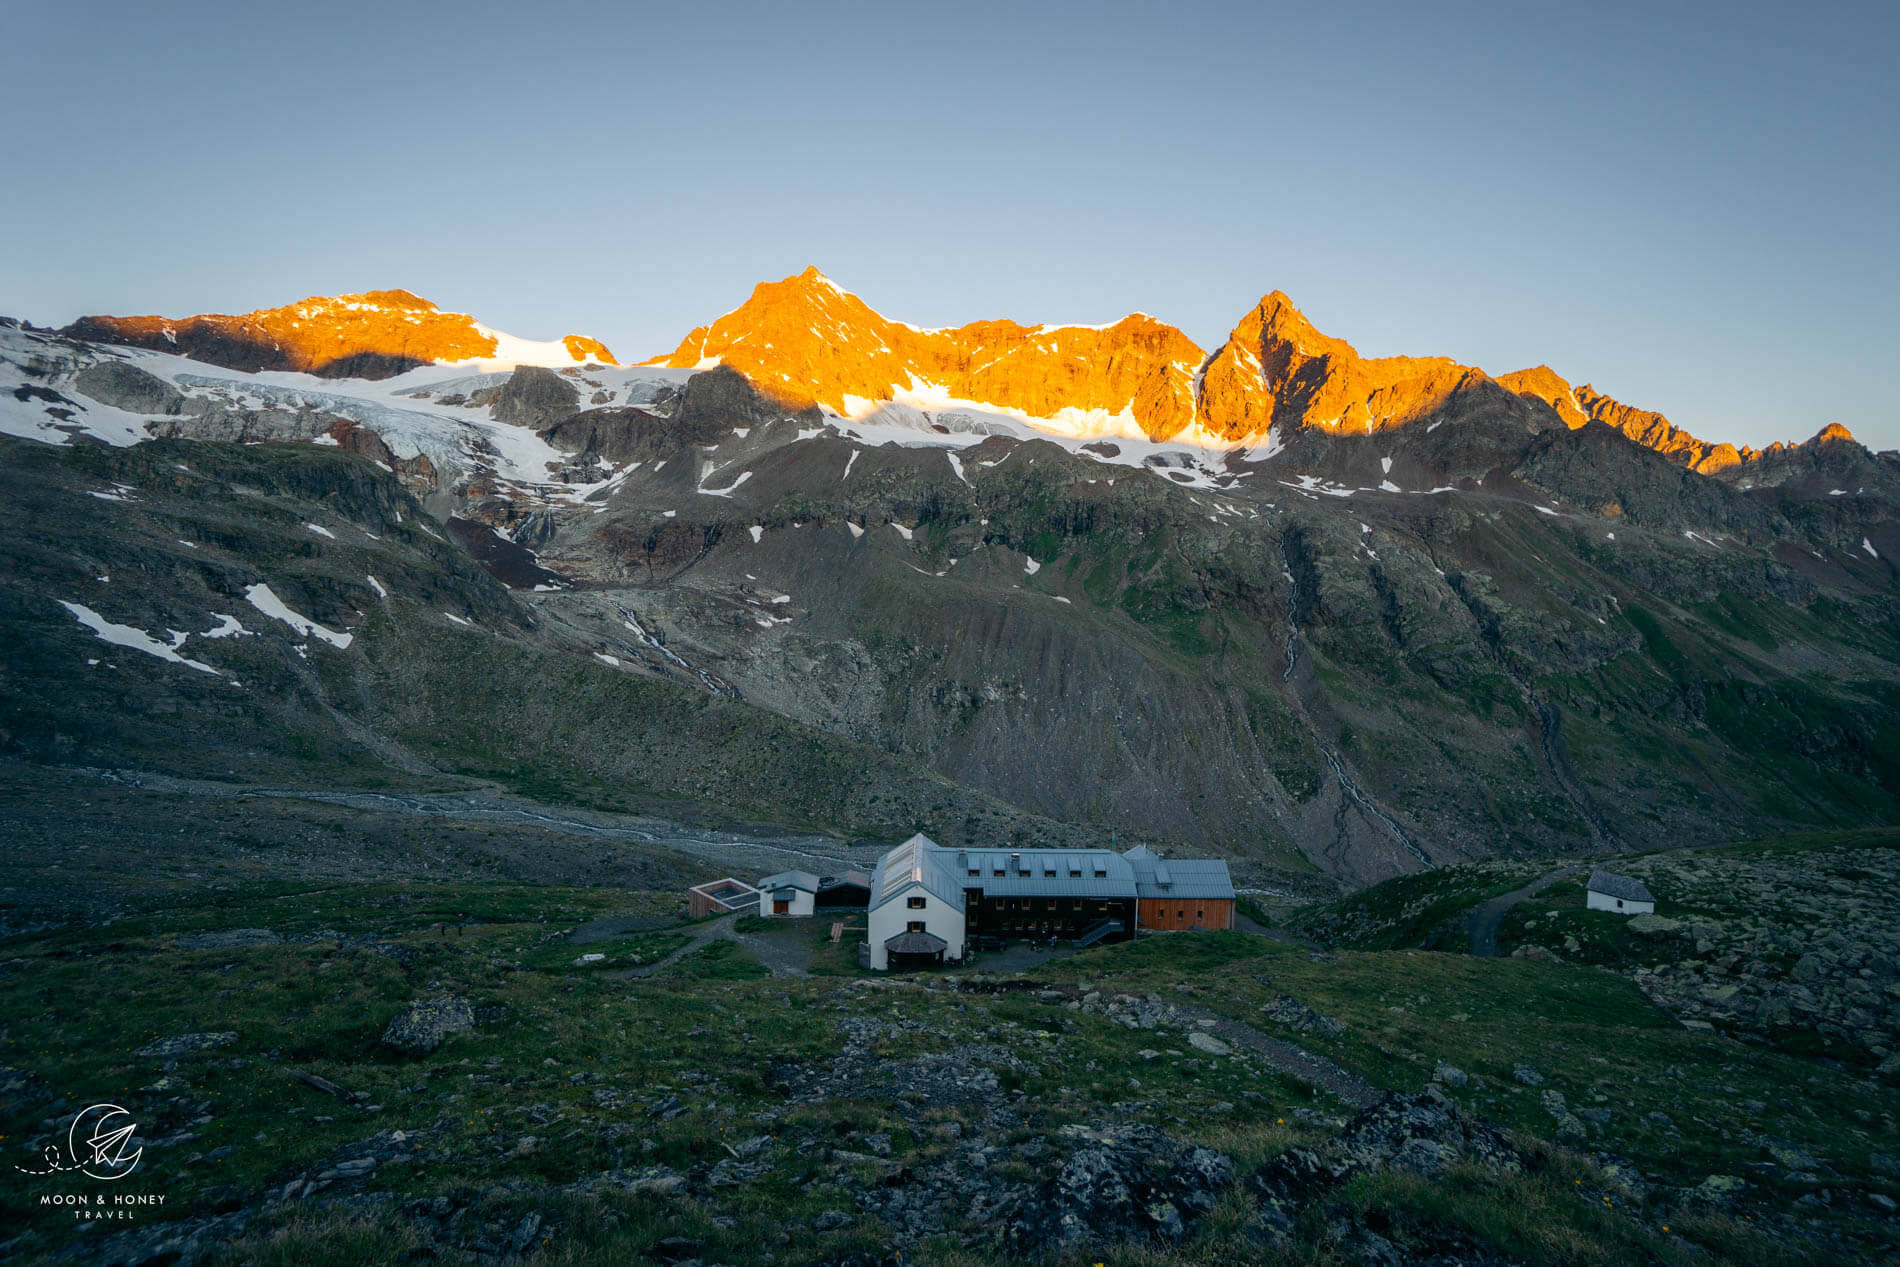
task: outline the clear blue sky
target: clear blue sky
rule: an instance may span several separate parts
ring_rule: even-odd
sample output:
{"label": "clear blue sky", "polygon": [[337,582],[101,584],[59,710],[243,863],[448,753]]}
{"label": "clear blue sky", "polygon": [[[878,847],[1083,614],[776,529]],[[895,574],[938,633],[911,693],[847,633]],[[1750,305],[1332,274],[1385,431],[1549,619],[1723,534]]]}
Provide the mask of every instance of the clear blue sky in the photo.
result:
{"label": "clear blue sky", "polygon": [[1284,288],[1318,325],[1372,354],[1446,354],[1499,373],[1540,362],[1714,439],[1760,444],[1842,422],[1875,447],[1900,446],[1893,372],[1900,355],[1900,4],[1861,4],[992,4],[638,5],[0,3],[0,78],[11,110],[0,144],[0,311],[56,323],[83,313],[242,311],[314,295],[399,285],[527,338],[590,333],[627,358],[657,354],[767,280],[814,264],[891,316],[935,326],[987,317],[1098,322],[1140,308],[1212,347],[1264,291]]}

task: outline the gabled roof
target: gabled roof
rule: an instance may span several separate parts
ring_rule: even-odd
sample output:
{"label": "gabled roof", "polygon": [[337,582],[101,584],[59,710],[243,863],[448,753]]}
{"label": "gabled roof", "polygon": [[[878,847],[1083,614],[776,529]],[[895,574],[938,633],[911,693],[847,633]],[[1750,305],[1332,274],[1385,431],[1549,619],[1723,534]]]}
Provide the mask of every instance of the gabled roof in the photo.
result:
{"label": "gabled roof", "polygon": [[1164,859],[1141,846],[1126,853],[1134,872],[1138,896],[1145,899],[1166,900],[1233,900],[1236,896],[1227,863],[1217,859]]}
{"label": "gabled roof", "polygon": [[960,912],[965,908],[962,883],[951,867],[955,855],[941,848],[920,833],[910,838],[886,854],[879,862],[872,878],[869,908],[874,910],[903,893],[918,886]]}
{"label": "gabled roof", "polygon": [[816,893],[819,886],[819,878],[811,873],[795,870],[790,870],[761,879],[757,887],[762,891],[780,890],[789,888]]}
{"label": "gabled roof", "polygon": [[852,868],[841,875],[820,877],[818,891],[823,892],[842,887],[857,887],[869,889],[872,879],[864,872]]}
{"label": "gabled roof", "polygon": [[948,944],[946,940],[931,933],[919,931],[906,931],[887,939],[884,944],[888,952],[899,954],[919,954],[938,953],[947,950]]}
{"label": "gabled roof", "polygon": [[1591,874],[1587,887],[1588,891],[1600,893],[1613,898],[1654,903],[1655,899],[1647,888],[1639,881],[1611,873],[1596,871]]}

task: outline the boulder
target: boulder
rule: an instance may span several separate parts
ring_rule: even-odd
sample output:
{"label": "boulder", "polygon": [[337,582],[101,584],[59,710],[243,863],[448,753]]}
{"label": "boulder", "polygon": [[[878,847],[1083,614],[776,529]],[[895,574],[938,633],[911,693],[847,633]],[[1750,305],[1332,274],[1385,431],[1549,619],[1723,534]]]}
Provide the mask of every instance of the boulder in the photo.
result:
{"label": "boulder", "polygon": [[1706,1177],[1690,1194],[1694,1198],[1711,1203],[1724,1204],[1734,1200],[1746,1191],[1747,1183],[1737,1176],[1722,1174],[1713,1174]]}
{"label": "boulder", "polygon": [[426,1055],[436,1050],[450,1034],[472,1029],[474,1025],[473,1011],[466,999],[446,994],[434,1000],[412,1002],[389,1023],[381,1037],[382,1044],[411,1055]]}
{"label": "boulder", "polygon": [[1196,1031],[1190,1034],[1188,1038],[1189,1045],[1208,1054],[1219,1056],[1231,1054],[1232,1049],[1227,1043],[1207,1033]]}
{"label": "boulder", "polygon": [[1664,935],[1676,932],[1683,927],[1680,921],[1664,916],[1653,914],[1642,914],[1630,918],[1625,926],[1632,932],[1641,935]]}

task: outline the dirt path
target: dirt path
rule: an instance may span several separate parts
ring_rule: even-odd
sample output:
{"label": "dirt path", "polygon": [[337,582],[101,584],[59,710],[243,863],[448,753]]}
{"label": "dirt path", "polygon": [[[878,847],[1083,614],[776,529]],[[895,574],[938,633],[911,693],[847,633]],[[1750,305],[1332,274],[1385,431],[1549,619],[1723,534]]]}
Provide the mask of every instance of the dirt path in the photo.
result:
{"label": "dirt path", "polygon": [[1495,957],[1499,954],[1497,937],[1503,917],[1512,907],[1557,882],[1581,870],[1585,864],[1577,863],[1543,875],[1525,886],[1491,899],[1472,909],[1469,918],[1470,953],[1476,957]]}
{"label": "dirt path", "polygon": [[654,963],[611,974],[618,979],[640,979],[650,977],[714,941],[721,940],[741,940],[733,928],[739,916],[734,913],[694,927],[688,932],[689,940],[678,949]]}
{"label": "dirt path", "polygon": [[787,921],[785,929],[753,934],[734,934],[734,938],[756,960],[768,969],[772,977],[807,977],[813,952],[808,939],[816,921],[800,919]]}
{"label": "dirt path", "polygon": [[1245,1023],[1210,1011],[1180,1008],[1180,1012],[1213,1021],[1213,1025],[1200,1028],[1236,1047],[1245,1049],[1263,1058],[1275,1068],[1307,1084],[1318,1088],[1356,1109],[1363,1109],[1381,1100],[1386,1093],[1375,1085],[1330,1060],[1288,1041],[1265,1034]]}

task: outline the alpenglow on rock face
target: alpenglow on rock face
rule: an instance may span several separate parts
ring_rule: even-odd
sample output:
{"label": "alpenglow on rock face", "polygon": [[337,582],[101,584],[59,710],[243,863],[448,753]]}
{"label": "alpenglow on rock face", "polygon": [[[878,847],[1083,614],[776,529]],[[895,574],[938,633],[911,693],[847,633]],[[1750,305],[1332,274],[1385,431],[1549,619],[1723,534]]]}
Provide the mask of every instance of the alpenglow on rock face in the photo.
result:
{"label": "alpenglow on rock face", "polygon": [[1039,418],[1072,422],[1076,430],[1103,430],[1105,417],[1122,414],[1151,436],[1174,436],[1194,421],[1193,376],[1203,353],[1177,329],[1137,312],[1109,325],[1021,325],[1012,321],[983,321],[952,329],[924,329],[889,320],[812,268],[776,283],[761,283],[743,306],[688,334],[674,352],[651,363],[673,368],[705,368],[724,362],[793,404],[818,403],[839,413],[855,413],[854,402],[871,403],[905,397],[923,403],[974,402]]}
{"label": "alpenglow on rock face", "polygon": [[854,417],[887,400],[936,411],[971,406],[1038,419],[1072,434],[1116,434],[1217,445],[1265,438],[1270,428],[1365,436],[1433,419],[1474,393],[1502,390],[1549,408],[1545,425],[1603,423],[1683,466],[1708,474],[1729,470],[1757,456],[1752,450],[1699,440],[1653,412],[1632,408],[1588,386],[1574,387],[1545,365],[1497,376],[1442,356],[1364,358],[1345,340],[1321,333],[1280,290],[1266,295],[1210,354],[1177,329],[1141,312],[1104,325],[1024,325],[1005,320],[980,321],[956,328],[924,329],[886,317],[811,267],[795,276],[758,285],[745,303],[688,335],[673,352],[646,363],[682,370],[727,364],[794,407],[814,404]]}
{"label": "alpenglow on rock face", "polygon": [[[306,299],[296,304],[239,315],[210,314],[174,319],[152,316],[93,316],[81,318],[61,332],[72,337],[168,352],[242,371],[293,370],[330,378],[383,379],[424,364],[498,357],[505,340],[466,314],[446,312],[410,292],[398,289]],[[617,363],[603,343],[571,334],[560,342],[573,362]]]}

